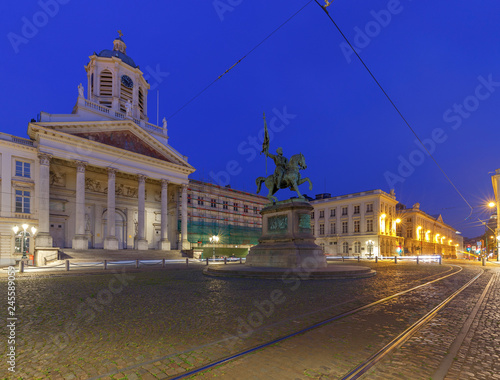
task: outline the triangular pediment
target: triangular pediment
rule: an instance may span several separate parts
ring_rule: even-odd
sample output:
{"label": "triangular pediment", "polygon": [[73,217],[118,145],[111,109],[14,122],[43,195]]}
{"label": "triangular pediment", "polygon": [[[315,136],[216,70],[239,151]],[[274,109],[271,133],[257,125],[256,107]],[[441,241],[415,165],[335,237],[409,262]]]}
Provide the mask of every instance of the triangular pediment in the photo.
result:
{"label": "triangular pediment", "polygon": [[101,131],[76,133],[73,135],[93,141],[143,155],[155,158],[169,162],[174,162],[165,155],[165,154],[153,148],[142,140],[140,137],[128,130],[123,130],[121,131]]}

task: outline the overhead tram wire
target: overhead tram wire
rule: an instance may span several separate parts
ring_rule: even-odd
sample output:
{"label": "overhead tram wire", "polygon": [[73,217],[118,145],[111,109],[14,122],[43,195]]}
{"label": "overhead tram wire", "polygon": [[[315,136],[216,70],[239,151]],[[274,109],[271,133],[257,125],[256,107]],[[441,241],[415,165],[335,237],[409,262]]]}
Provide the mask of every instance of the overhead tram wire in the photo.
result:
{"label": "overhead tram wire", "polygon": [[224,72],[194,96],[187,102],[181,107],[167,118],[167,122],[169,120],[183,109],[197,98],[207,90],[214,84],[230,71],[249,55],[259,47],[274,34],[285,25],[311,3],[314,0],[310,0],[298,10],[285,21],[264,38],[263,40],[256,45],[241,58]]}
{"label": "overhead tram wire", "polygon": [[332,3],[327,1],[325,6],[323,6],[317,1],[319,0],[314,0],[318,5],[326,14],[338,31],[342,36],[354,53],[370,75],[380,89],[386,97],[397,112],[404,122],[414,135],[431,158],[448,181],[463,200],[467,204],[470,209],[470,214],[464,219],[468,219],[472,214],[473,208],[449,177],[444,170],[438,163],[434,157],[425,146],[420,138],[403,115],[399,109],[368,67],[354,48],[350,42],[337,24],[333,19],[326,8]]}

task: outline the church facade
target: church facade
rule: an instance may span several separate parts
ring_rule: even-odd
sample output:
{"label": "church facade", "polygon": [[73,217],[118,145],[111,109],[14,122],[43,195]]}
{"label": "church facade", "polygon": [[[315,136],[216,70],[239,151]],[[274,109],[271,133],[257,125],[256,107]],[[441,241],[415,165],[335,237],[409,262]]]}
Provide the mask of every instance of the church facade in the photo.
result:
{"label": "church facade", "polygon": [[127,54],[125,42],[120,37],[114,40],[113,50],[104,50],[91,56],[86,69],[88,81],[86,96],[83,86],[79,85],[77,102],[71,114],[50,114],[42,111],[38,120],[28,124],[28,139],[0,133],[0,158],[2,194],[0,201],[0,265],[13,264],[23,250],[33,254],[38,265],[55,256],[58,248],[89,249],[150,249],[173,250],[190,249],[187,227],[188,219],[188,176],[195,171],[186,157],[170,146],[165,119],[161,127],[148,122],[147,109],[148,84],[139,68]]}

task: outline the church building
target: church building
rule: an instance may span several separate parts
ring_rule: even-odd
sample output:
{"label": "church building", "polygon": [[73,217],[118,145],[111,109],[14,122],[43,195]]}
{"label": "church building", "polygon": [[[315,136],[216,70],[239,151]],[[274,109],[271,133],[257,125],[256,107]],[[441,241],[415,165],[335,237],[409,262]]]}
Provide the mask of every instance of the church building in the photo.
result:
{"label": "church building", "polygon": [[119,37],[114,40],[112,50],[103,50],[98,54],[94,53],[85,67],[87,74],[87,92],[80,84],[76,103],[71,114],[53,114],[42,112],[37,120],[28,124],[28,139],[0,133],[1,196],[0,201],[0,265],[13,264],[22,251],[34,255],[35,263],[41,264],[57,255],[58,248],[119,250],[124,249],[146,250],[150,249],[173,250],[190,249],[187,227],[188,219],[188,176],[195,171],[186,157],[170,146],[166,121],[160,127],[148,122],[147,101],[149,86],[138,66],[127,54],[125,42]]}

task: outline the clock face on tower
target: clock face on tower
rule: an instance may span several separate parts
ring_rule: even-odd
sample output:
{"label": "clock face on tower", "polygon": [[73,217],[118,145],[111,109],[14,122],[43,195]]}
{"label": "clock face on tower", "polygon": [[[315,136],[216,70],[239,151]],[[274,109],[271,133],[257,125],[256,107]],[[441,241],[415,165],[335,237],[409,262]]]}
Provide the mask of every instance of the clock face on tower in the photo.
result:
{"label": "clock face on tower", "polygon": [[132,88],[134,83],[133,83],[132,79],[128,76],[127,75],[123,75],[121,78],[121,81],[124,85],[125,86],[129,88]]}

